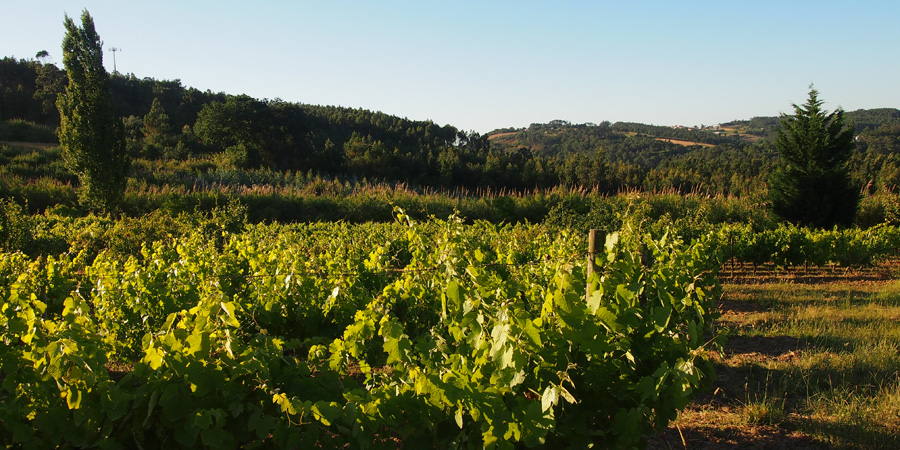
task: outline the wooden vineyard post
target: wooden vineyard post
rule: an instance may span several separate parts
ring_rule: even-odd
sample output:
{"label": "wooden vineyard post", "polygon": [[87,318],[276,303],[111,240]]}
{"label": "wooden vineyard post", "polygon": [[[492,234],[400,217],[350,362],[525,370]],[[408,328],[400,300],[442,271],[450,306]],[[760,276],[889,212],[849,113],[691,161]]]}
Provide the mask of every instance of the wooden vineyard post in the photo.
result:
{"label": "wooden vineyard post", "polygon": [[[653,263],[653,259],[652,254],[646,242],[641,243],[641,251],[640,258],[641,270],[646,273],[647,270],[651,267]],[[646,291],[642,291],[638,297],[640,305],[645,306],[647,305]]]}
{"label": "wooden vineyard post", "polygon": [[605,244],[605,233],[598,229],[590,229],[589,233],[588,246],[587,282],[585,301],[589,300],[591,293],[590,277],[596,269],[595,258],[596,255]]}
{"label": "wooden vineyard post", "polygon": [[646,243],[641,243],[641,263],[642,269],[646,269],[653,264],[652,255],[648,246]]}
{"label": "wooden vineyard post", "polygon": [[731,277],[734,278],[735,274],[735,259],[736,259],[734,251],[734,236],[730,235],[731,265]]}

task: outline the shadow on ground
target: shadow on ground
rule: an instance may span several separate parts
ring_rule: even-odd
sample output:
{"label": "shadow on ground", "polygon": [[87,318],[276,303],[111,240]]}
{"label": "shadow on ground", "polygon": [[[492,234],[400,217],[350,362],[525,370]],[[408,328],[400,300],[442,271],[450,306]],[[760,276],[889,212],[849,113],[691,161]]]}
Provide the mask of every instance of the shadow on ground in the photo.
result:
{"label": "shadow on ground", "polygon": [[718,449],[779,449],[802,450],[821,450],[833,448],[815,441],[810,437],[795,433],[771,426],[757,426],[753,427],[735,426],[701,426],[695,427],[670,428],[649,440],[647,448],[652,450],[671,449],[711,450]]}
{"label": "shadow on ground", "polygon": [[[716,378],[710,391],[697,394],[677,423],[648,439],[648,449],[779,449],[802,450],[867,448],[872,449],[900,449],[900,436],[888,429],[872,423],[835,423],[811,417],[802,413],[805,394],[797,391],[797,373],[791,370],[791,365],[776,364],[772,362],[788,362],[801,357],[803,351],[818,348],[845,348],[843,341],[810,343],[811,339],[786,336],[740,336],[732,338],[725,343],[724,353],[715,363]],[[814,393],[834,389],[833,383],[841,384],[854,383],[853,374],[841,372],[838,368],[821,367],[803,372],[804,387]],[[784,410],[783,419],[776,425],[749,424],[743,408],[749,404],[773,400],[781,404]],[[868,374],[878,377],[884,374]]]}

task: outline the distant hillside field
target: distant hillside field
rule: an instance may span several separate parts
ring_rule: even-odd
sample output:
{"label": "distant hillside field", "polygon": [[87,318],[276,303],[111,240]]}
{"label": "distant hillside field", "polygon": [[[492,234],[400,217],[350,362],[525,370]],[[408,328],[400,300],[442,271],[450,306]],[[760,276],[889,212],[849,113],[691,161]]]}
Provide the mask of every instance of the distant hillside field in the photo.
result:
{"label": "distant hillside field", "polygon": [[656,138],[656,140],[675,144],[683,146],[715,147],[716,145],[697,142],[680,140],[668,138]]}

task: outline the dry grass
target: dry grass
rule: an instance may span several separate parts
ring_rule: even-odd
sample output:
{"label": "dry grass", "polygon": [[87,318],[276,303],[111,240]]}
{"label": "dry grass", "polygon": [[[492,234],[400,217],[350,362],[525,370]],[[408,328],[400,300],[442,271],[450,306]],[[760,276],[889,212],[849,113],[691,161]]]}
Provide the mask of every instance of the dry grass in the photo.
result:
{"label": "dry grass", "polygon": [[707,147],[707,148],[716,146],[713,144],[704,143],[689,141],[681,140],[666,138],[657,138],[656,140],[670,143],[683,146],[696,146]]}
{"label": "dry grass", "polygon": [[44,143],[22,142],[0,141],[0,145],[3,145],[15,148],[34,149],[46,150],[47,149],[58,146],[58,144],[52,143]]}
{"label": "dry grass", "polygon": [[900,448],[900,284],[885,277],[855,277],[851,274],[843,277],[772,281],[755,284],[725,284],[718,325],[728,339],[721,354],[713,355],[717,368],[717,380],[711,393],[700,395],[667,430],[649,439],[649,449],[769,448],[773,449]]}

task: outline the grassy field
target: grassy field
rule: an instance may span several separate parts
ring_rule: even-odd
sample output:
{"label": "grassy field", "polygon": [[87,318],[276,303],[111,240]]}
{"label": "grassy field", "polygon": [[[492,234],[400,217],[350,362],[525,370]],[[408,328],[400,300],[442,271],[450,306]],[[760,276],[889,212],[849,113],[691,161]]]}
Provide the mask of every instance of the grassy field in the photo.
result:
{"label": "grassy field", "polygon": [[656,138],[656,140],[675,144],[683,146],[699,146],[709,148],[714,147],[716,145],[697,142],[681,140],[666,138]]}
{"label": "grassy field", "polygon": [[836,277],[828,276],[758,280],[752,284],[725,283],[719,326],[727,338],[723,353],[717,356],[717,379],[712,391],[697,398],[665,432],[651,438],[649,449],[735,448],[814,449],[851,448],[900,449],[900,281],[895,281],[898,270],[895,266],[880,267],[879,276],[851,274]]}

